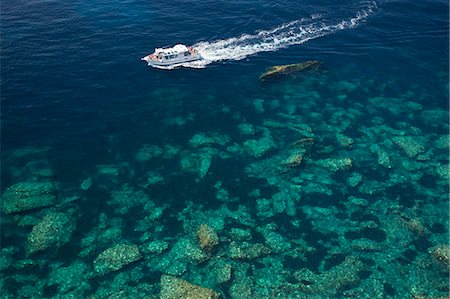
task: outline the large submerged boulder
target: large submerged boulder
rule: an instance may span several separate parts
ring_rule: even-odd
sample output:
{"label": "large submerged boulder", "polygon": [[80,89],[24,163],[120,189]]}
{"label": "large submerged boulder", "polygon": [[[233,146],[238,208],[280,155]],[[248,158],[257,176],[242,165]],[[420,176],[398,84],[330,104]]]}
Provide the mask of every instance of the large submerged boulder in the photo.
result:
{"label": "large submerged boulder", "polygon": [[71,216],[58,212],[51,212],[43,217],[33,228],[30,234],[28,235],[25,248],[28,254],[32,254],[38,251],[41,251],[51,247],[55,248],[60,247],[69,241],[73,232],[76,228],[75,223]]}
{"label": "large submerged boulder", "polygon": [[243,147],[247,153],[251,156],[256,158],[260,158],[264,156],[277,148],[274,140],[269,130],[265,128],[264,133],[264,135],[259,139],[250,139],[244,142]]}
{"label": "large submerged boulder", "polygon": [[95,272],[100,275],[103,275],[113,271],[117,271],[123,267],[140,259],[142,256],[137,245],[131,244],[132,245],[124,244],[119,244],[115,246],[107,249],[101,253],[99,255],[93,262]]}
{"label": "large submerged boulder", "polygon": [[196,285],[195,285],[184,280],[173,276],[167,275],[161,275],[161,288],[160,299],[176,299],[180,298],[193,299],[212,299],[219,298],[220,294],[210,289]]}
{"label": "large submerged boulder", "polygon": [[314,61],[307,61],[300,63],[284,65],[274,66],[267,69],[266,72],[261,75],[259,79],[262,82],[272,78],[277,78],[294,74],[295,73],[310,70],[316,70],[321,64],[321,62],[313,60]]}
{"label": "large submerged boulder", "polygon": [[1,211],[6,214],[10,214],[53,205],[56,203],[56,195],[57,187],[55,183],[48,181],[44,182],[20,182],[8,187],[1,197]]}

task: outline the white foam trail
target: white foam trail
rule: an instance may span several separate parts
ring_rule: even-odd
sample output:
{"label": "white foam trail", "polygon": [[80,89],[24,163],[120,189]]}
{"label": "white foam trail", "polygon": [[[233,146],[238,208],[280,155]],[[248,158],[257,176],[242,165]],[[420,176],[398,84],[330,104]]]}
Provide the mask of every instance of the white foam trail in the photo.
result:
{"label": "white foam trail", "polygon": [[268,30],[260,31],[253,34],[244,34],[240,36],[211,42],[203,41],[192,46],[199,51],[204,60],[182,64],[185,67],[202,68],[213,62],[228,60],[240,60],[257,53],[270,51],[274,51],[294,45],[302,44],[307,41],[333,33],[337,31],[356,27],[361,22],[373,14],[377,7],[376,2],[372,1],[370,2],[365,2],[363,8],[356,12],[355,16],[336,22],[331,22],[326,20],[319,14],[314,14],[309,18],[292,21]]}

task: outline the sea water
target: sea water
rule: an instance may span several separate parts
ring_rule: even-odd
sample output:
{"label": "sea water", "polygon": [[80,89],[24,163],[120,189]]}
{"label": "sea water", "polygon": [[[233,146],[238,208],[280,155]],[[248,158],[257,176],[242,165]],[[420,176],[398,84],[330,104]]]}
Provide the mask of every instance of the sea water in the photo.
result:
{"label": "sea water", "polygon": [[[448,296],[448,54],[448,1],[375,0],[335,1],[199,1],[153,2],[137,0],[117,1],[18,1],[1,3],[1,186],[2,192],[0,292],[4,298],[154,298],[181,298],[190,292],[224,298],[399,298]],[[181,43],[194,46],[205,59],[170,71],[150,68],[139,59],[159,47]],[[258,78],[271,66],[299,63],[313,60],[321,62],[319,67],[261,82]]]}

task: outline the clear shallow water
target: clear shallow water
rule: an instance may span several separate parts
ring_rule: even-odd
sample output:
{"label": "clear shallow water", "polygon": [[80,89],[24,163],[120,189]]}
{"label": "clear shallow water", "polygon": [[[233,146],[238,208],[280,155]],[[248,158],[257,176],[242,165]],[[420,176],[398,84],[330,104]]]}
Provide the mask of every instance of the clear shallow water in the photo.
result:
{"label": "clear shallow water", "polygon": [[[367,297],[419,295],[440,296],[447,294],[446,272],[433,263],[433,247],[448,243],[447,180],[442,174],[448,162],[447,149],[438,141],[448,135],[448,3],[443,1],[306,1],[260,2],[248,1],[149,3],[142,1],[89,2],[21,1],[14,4],[2,3],[1,103],[2,127],[2,192],[20,182],[55,182],[56,204],[2,216],[2,247],[7,249],[2,288],[14,296],[27,295],[27,285],[39,284],[35,297],[50,297],[70,293],[106,297],[117,292],[118,276],[134,272],[137,278],[125,280],[128,297],[158,294],[160,274],[172,274],[221,292],[226,297],[237,297],[238,276],[244,279],[256,295],[269,296],[261,290],[280,291],[281,286],[292,286],[290,294],[341,297],[354,291]],[[155,70],[138,60],[156,47],[180,42],[199,45],[213,62],[200,69]],[[47,214],[57,211],[70,216],[76,226],[69,240],[27,257],[24,249],[33,227]],[[184,237],[195,241],[195,230],[203,221],[215,229],[222,239],[213,255],[204,263],[185,261],[174,250]],[[140,246],[144,258],[106,276],[97,276],[92,263],[103,250],[125,242]],[[348,256],[355,256],[364,264],[353,281],[335,285],[336,292],[308,291],[303,281],[315,280],[315,285],[324,285],[327,270]],[[268,66],[300,62],[307,60],[323,61],[322,70],[260,85],[258,77]],[[272,253],[242,260],[232,256],[229,239],[243,246],[229,231],[237,227],[250,231],[254,238],[248,243],[264,243]],[[307,152],[299,168],[284,174],[283,162],[296,152],[289,145],[302,137],[293,128],[307,124],[314,133],[314,146],[301,146]],[[85,287],[78,288],[73,280],[67,290],[52,279],[56,270],[80,261],[86,274]],[[225,256],[235,278],[217,284],[206,272],[215,265],[217,255]],[[290,249],[278,250],[267,237],[270,223],[275,223],[283,245],[294,247],[304,241],[300,256]],[[263,139],[268,129],[275,145],[257,158],[246,141]],[[263,198],[275,203],[279,192],[296,206],[296,213],[277,207],[263,214]],[[141,212],[148,200],[165,209],[163,214],[152,223],[139,224],[148,212]],[[335,172],[323,166],[323,160],[350,157],[353,167]],[[89,242],[85,239],[104,229],[100,219],[103,212],[110,227],[122,232],[113,239],[98,235]],[[413,136],[422,148],[416,156],[399,142],[397,136]],[[169,247],[159,255],[144,251],[150,240],[165,240]],[[174,256],[190,267],[179,272],[157,264]],[[327,231],[310,209],[325,208],[323,219],[339,223]],[[364,239],[378,242],[375,257],[354,244]],[[142,193],[149,197],[145,202],[120,200],[116,193]],[[201,132],[219,138],[194,147],[191,138]],[[279,272],[277,261],[285,271],[276,281],[255,282],[273,271]],[[149,149],[148,160],[136,157],[148,145],[160,147],[166,156]],[[345,147],[335,138],[340,133],[353,139],[353,145]],[[248,214],[252,221],[235,220],[219,208],[225,204],[238,220]],[[351,205],[352,196],[370,201],[368,206]],[[354,188],[347,181],[357,173],[364,177]],[[386,271],[384,263],[398,263],[399,270]],[[425,226],[427,233],[415,232],[411,223]],[[79,184],[90,178],[93,186],[84,191]],[[313,270],[320,277],[304,276],[301,269]],[[241,124],[250,124],[254,130],[247,134]],[[136,282],[149,287],[146,291],[135,289]],[[25,259],[33,261],[37,266],[23,267]],[[157,172],[164,180],[149,183]],[[393,165],[386,162],[380,153],[387,153]],[[401,242],[396,241],[398,234],[407,235]],[[33,272],[26,280],[23,276],[25,271]],[[144,228],[151,236],[142,239]],[[176,149],[171,157],[168,145]],[[314,180],[325,182],[320,186],[314,185]],[[367,230],[375,222],[376,231]],[[303,229],[295,228],[299,220]],[[73,195],[79,199],[67,202]],[[387,239],[375,237],[384,233]]]}

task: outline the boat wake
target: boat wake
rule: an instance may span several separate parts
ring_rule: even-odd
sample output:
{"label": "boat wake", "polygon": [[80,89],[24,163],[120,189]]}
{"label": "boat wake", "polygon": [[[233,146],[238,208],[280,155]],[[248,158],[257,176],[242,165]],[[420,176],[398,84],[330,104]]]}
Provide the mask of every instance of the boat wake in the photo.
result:
{"label": "boat wake", "polygon": [[200,42],[192,46],[201,54],[204,59],[202,60],[183,64],[178,66],[197,68],[204,68],[209,64],[214,62],[228,60],[240,60],[257,53],[263,52],[274,51],[294,45],[301,44],[310,40],[331,34],[338,31],[357,27],[362,22],[375,13],[377,9],[377,5],[375,1],[361,2],[359,8],[354,15],[345,19],[337,20],[329,20],[322,15],[316,14],[309,17],[283,24],[271,29],[259,31],[253,34],[244,34],[240,36],[211,42],[205,41]]}

